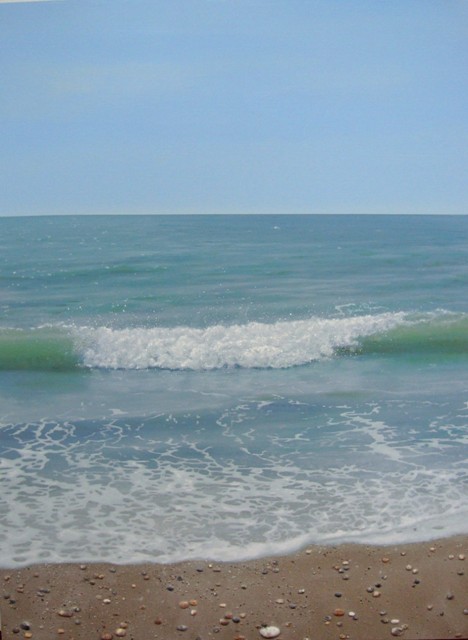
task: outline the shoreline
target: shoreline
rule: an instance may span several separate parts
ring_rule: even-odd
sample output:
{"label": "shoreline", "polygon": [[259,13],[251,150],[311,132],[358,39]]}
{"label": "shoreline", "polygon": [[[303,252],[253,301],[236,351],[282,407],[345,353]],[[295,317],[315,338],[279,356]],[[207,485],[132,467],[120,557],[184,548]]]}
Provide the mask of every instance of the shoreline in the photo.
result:
{"label": "shoreline", "polygon": [[294,554],[238,562],[188,561],[172,564],[143,563],[139,564],[79,563],[39,564],[13,569],[0,569],[2,629],[1,640],[17,638],[79,640],[110,640],[120,637],[137,640],[170,640],[175,637],[190,640],[250,640],[261,637],[262,626],[278,627],[282,640],[348,639],[377,640],[398,636],[409,639],[468,638],[468,534],[424,542],[393,545],[359,545],[309,546]]}

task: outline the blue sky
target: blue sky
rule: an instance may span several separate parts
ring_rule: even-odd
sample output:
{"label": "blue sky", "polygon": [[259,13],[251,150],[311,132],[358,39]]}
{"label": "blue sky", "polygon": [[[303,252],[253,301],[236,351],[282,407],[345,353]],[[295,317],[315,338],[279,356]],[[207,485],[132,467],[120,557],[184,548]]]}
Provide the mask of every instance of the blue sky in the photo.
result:
{"label": "blue sky", "polygon": [[467,213],[468,35],[468,2],[462,0],[269,0],[54,0],[46,2],[0,2],[0,215],[123,213]]}

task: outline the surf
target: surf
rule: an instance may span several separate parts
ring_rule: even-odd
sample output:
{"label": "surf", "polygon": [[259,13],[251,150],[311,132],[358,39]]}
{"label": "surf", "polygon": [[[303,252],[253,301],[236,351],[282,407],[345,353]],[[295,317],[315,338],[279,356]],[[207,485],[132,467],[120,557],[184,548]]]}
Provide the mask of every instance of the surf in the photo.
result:
{"label": "surf", "polygon": [[168,327],[138,327],[116,328],[105,326],[51,325],[30,329],[4,329],[0,331],[0,370],[72,371],[82,369],[134,370],[151,369],[205,371],[227,368],[266,369],[285,369],[309,364],[332,358],[358,356],[393,357],[408,356],[431,357],[451,357],[468,355],[468,315],[445,312],[419,314],[400,312],[332,318],[313,317],[301,320],[279,321],[271,323],[252,322],[244,324],[223,325],[218,324],[202,328],[184,326]]}

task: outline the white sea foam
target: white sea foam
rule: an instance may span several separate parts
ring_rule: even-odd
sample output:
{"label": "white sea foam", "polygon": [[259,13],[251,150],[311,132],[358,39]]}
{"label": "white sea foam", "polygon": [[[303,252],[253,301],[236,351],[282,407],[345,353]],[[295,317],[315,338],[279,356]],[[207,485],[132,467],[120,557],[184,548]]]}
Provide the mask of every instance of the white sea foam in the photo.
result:
{"label": "white sea foam", "polygon": [[217,325],[202,329],[186,327],[164,328],[137,328],[117,329],[106,327],[75,327],[71,329],[84,366],[92,368],[127,369],[143,369],[152,368],[206,370],[227,367],[262,368],[286,368],[332,357],[338,349],[356,347],[362,338],[388,331],[409,322],[407,314],[399,312],[343,318],[313,318],[306,320],[276,322],[271,324],[253,322],[243,325]]}
{"label": "white sea foam", "polygon": [[[411,404],[396,410],[392,403],[387,407],[373,403],[360,407],[327,407],[325,423],[316,419],[314,405],[277,399],[273,402],[248,403],[203,416],[164,414],[132,423],[120,415],[103,422],[44,422],[3,428],[9,455],[0,459],[3,491],[0,500],[1,525],[4,535],[3,563],[18,565],[41,561],[104,560],[122,563],[147,560],[165,562],[199,558],[238,560],[293,551],[308,543],[332,544],[346,541],[392,543],[465,533],[468,520],[466,439],[464,414],[434,418],[430,428],[399,424]],[[286,413],[290,418],[289,425],[283,424]]]}

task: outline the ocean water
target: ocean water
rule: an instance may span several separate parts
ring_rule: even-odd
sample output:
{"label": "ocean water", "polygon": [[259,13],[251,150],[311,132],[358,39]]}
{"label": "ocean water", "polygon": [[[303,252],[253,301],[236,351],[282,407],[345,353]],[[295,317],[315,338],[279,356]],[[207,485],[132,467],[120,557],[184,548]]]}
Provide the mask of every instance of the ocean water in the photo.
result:
{"label": "ocean water", "polygon": [[468,532],[468,217],[331,216],[97,216],[93,217],[0,218],[0,565],[15,566],[38,562],[107,560],[122,563],[148,560],[164,562],[193,558],[242,559],[292,551],[310,543],[395,543]]}

